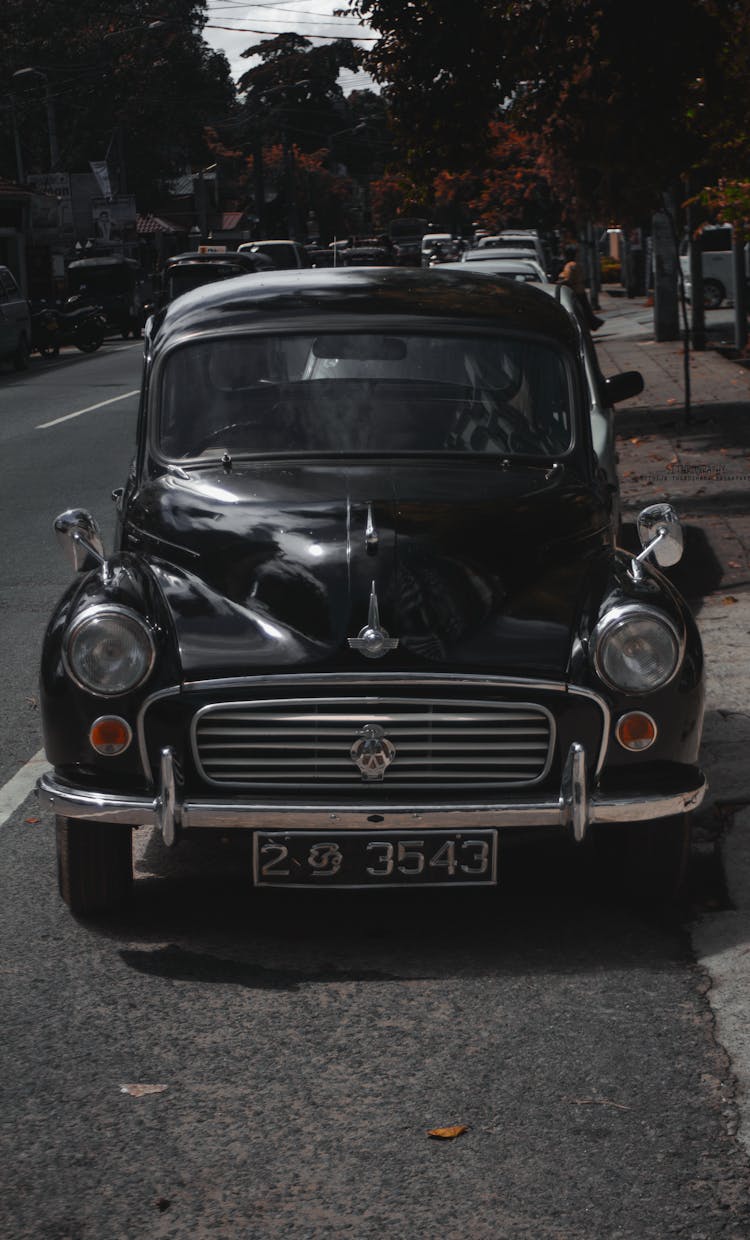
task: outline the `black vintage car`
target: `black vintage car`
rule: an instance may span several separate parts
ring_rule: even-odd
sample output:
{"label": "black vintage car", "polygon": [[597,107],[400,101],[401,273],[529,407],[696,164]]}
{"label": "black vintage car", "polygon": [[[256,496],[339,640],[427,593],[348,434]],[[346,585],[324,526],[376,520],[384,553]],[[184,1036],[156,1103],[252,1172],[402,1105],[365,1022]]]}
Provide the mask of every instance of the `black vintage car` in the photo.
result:
{"label": "black vintage car", "polygon": [[637,373],[605,380],[587,363],[579,324],[563,304],[529,286],[469,273],[389,268],[262,274],[200,288],[169,305],[145,363],[136,457],[118,503],[117,547],[105,553],[93,517],[75,508],[56,519],[57,532],[79,573],[56,609],[44,642],[41,689],[46,749],[54,770],[39,781],[41,804],[56,815],[61,894],[75,913],[104,913],[126,897],[132,886],[131,831],[136,823],[158,828],[169,846],[194,831],[245,832],[253,844],[247,884],[314,888],[494,884],[505,832],[600,842],[648,885],[675,886],[686,849],[686,812],[700,803],[706,784],[696,764],[703,712],[702,651],[687,605],[661,572],[681,556],[680,522],[667,504],[645,508],[638,523],[644,550],[636,557],[616,546],[614,483],[593,448],[592,413],[641,389]]}

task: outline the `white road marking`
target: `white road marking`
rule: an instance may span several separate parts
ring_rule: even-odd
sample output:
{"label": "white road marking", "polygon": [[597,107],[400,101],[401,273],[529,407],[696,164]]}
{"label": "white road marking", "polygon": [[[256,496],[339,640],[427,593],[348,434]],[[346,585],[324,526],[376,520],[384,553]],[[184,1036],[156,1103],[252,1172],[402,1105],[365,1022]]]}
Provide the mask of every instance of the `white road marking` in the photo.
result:
{"label": "white road marking", "polygon": [[139,390],[137,389],[106,400],[42,424],[38,424],[34,429],[45,429],[56,425],[71,419],[76,418],[88,412],[99,409],[111,404],[133,396],[138,395]]}
{"label": "white road marking", "polygon": [[0,826],[4,825],[19,806],[23,803],[35,786],[40,775],[50,768],[42,748],[0,789]]}

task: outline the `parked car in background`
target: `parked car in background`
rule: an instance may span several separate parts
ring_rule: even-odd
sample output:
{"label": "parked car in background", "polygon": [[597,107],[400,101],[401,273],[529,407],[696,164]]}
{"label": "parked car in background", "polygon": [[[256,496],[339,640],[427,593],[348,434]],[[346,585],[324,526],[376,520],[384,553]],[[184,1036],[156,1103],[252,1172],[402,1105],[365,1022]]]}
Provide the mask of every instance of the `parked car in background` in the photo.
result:
{"label": "parked car in background", "polygon": [[[735,284],[733,242],[733,229],[731,225],[706,225],[691,242],[700,248],[705,309],[718,309],[726,299],[733,303],[735,296]],[[685,237],[680,246],[680,265],[684,281],[686,299],[691,300],[692,288],[689,252],[691,241]],[[750,278],[750,244],[744,244],[744,268],[746,283]]]}
{"label": "parked car in background", "polygon": [[516,252],[520,250],[531,254],[545,271],[547,267],[547,259],[541,241],[536,233],[526,230],[507,230],[495,235],[483,236],[476,244],[475,250],[506,250]]}
{"label": "parked car in background", "polygon": [[308,268],[312,265],[308,254],[303,245],[296,241],[280,239],[278,240],[266,240],[244,243],[238,246],[238,253],[261,254],[269,258],[276,269],[281,270],[290,270]]}
{"label": "parked car in background", "polygon": [[380,238],[358,238],[351,244],[336,253],[336,266],[383,266],[394,265],[397,260],[392,247]]}
{"label": "parked car in background", "polygon": [[461,257],[462,263],[481,264],[490,263],[498,261],[536,261],[533,251],[526,247],[520,246],[516,247],[508,245],[504,246],[485,247],[465,250]]}
{"label": "parked car in background", "polygon": [[[499,276],[522,282],[545,284],[549,283],[548,277],[540,265],[533,258],[490,257],[474,263],[473,268],[484,274]],[[462,261],[441,264],[448,269],[461,269]]]}
{"label": "parked car in background", "polygon": [[426,218],[418,217],[399,216],[390,221],[387,229],[387,233],[394,248],[394,257],[397,264],[403,266],[421,266],[421,245],[422,237],[428,232],[429,222]]}
{"label": "parked car in background", "polygon": [[455,250],[454,234],[445,232],[426,233],[421,239],[421,265],[425,267],[429,266],[431,257],[436,253],[448,260],[454,256]]}
{"label": "parked car in background", "polygon": [[0,266],[0,360],[10,360],[17,371],[25,370],[29,364],[32,336],[30,308],[27,299],[23,297],[13,274],[7,266]]}
{"label": "parked car in background", "polygon": [[[511,836],[538,850],[546,837],[599,849],[612,865],[601,873],[668,896],[679,881],[687,840],[686,812],[700,803],[706,783],[697,763],[703,707],[702,647],[690,609],[658,570],[680,559],[680,525],[668,504],[649,505],[638,518],[643,549],[637,557],[616,546],[616,504],[592,441],[592,385],[572,310],[534,287],[480,274],[465,265],[461,270],[350,269],[262,274],[214,283],[172,301],[145,363],[137,454],[118,499],[116,546],[106,552],[93,517],[79,508],[61,514],[54,526],[77,574],[50,618],[42,656],[40,700],[49,770],[38,783],[41,806],[56,816],[60,893],[79,916],[108,912],[132,893],[132,826],[156,827],[170,848],[192,834],[247,840],[247,886],[282,889],[490,886],[503,881],[503,849]],[[609,405],[640,390],[639,374],[602,380]]]}

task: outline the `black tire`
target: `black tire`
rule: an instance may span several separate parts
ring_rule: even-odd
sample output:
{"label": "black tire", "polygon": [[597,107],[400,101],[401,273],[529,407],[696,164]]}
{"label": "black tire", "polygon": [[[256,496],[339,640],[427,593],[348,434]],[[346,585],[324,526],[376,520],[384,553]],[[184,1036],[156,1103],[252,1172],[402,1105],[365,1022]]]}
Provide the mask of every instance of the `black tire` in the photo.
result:
{"label": "black tire", "polygon": [[15,352],[13,355],[13,365],[16,371],[23,371],[29,368],[30,360],[30,344],[26,335],[22,334],[20,338]]}
{"label": "black tire", "polygon": [[726,295],[725,290],[721,282],[713,278],[708,278],[703,282],[704,300],[704,307],[707,309],[716,309],[720,307]]}
{"label": "black tire", "polygon": [[680,814],[672,817],[631,824],[617,824],[599,827],[597,841],[600,863],[605,866],[609,887],[614,886],[630,902],[651,907],[673,907],[681,902],[686,895],[691,834],[691,822],[688,815]]}
{"label": "black tire", "polygon": [[95,324],[90,324],[82,328],[80,333],[80,337],[76,342],[77,348],[84,353],[91,353],[97,350],[103,342],[104,337],[100,328]]}
{"label": "black tire", "polygon": [[59,890],[64,901],[75,915],[83,917],[112,912],[126,903],[132,892],[133,876],[132,853],[132,827],[101,822],[79,820],[58,816],[56,820],[57,857]]}

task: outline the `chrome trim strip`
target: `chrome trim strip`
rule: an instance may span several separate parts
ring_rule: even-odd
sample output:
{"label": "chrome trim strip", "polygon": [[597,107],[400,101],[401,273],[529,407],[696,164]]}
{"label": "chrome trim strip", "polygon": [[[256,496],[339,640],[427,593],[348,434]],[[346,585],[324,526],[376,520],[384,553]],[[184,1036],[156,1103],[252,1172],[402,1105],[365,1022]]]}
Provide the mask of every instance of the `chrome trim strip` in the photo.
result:
{"label": "chrome trim strip", "polygon": [[156,799],[156,813],[164,844],[169,847],[173,847],[177,841],[178,811],[174,765],[174,757],[172,749],[165,746],[161,751],[160,764],[160,776],[159,793]]}
{"label": "chrome trim strip", "polygon": [[583,746],[576,742],[571,745],[563,770],[560,803],[561,813],[565,823],[571,826],[576,843],[583,843],[589,820],[589,809],[586,773],[586,755]]}
{"label": "chrome trim strip", "polygon": [[[277,804],[239,801],[185,801],[180,814],[182,828],[316,830],[336,828],[358,830],[418,827],[423,829],[496,827],[500,829],[551,826],[565,827],[567,812],[558,799],[466,805],[422,804],[418,807],[403,805],[381,807],[368,804],[327,807],[298,803],[282,807]],[[53,771],[41,776],[36,786],[41,808],[60,815],[111,824],[159,826],[160,808],[158,797],[131,797],[70,787],[58,781]],[[700,785],[694,790],[648,796],[644,794],[599,799],[594,793],[588,803],[588,823],[637,822],[688,812],[700,806],[708,786],[704,776]]]}
{"label": "chrome trim strip", "polygon": [[[375,695],[380,685],[406,685],[443,683],[472,686],[478,685],[527,688],[531,687],[560,692],[573,691],[573,687],[562,681],[547,681],[538,679],[487,675],[438,672],[432,673],[384,672],[371,670],[367,671],[308,673],[286,673],[267,676],[248,676],[183,682],[182,688],[187,691],[219,692],[223,689],[245,688],[254,686],[315,685],[367,684]],[[594,693],[588,690],[580,690],[586,693]]]}
{"label": "chrome trim strip", "polygon": [[138,747],[141,766],[148,783],[153,786],[154,782],[153,773],[149,763],[145,734],[145,716],[148,710],[153,703],[164,698],[172,696],[179,697],[181,693],[181,687],[177,685],[153,693],[146,698],[141,705],[136,718],[136,731],[138,739]]}

